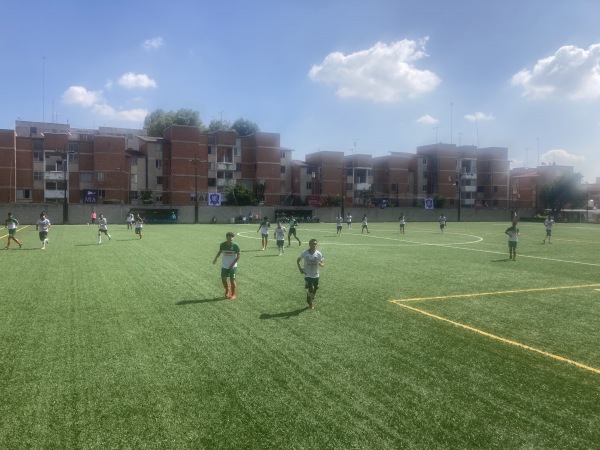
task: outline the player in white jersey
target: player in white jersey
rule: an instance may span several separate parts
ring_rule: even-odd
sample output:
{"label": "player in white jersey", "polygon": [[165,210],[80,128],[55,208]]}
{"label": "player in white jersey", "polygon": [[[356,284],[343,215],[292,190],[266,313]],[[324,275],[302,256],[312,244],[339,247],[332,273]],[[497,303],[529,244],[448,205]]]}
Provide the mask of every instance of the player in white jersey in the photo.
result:
{"label": "player in white jersey", "polygon": [[279,257],[280,256],[284,253],[284,248],[286,232],[286,228],[282,225],[281,221],[277,221],[277,226],[274,231],[274,237],[276,241],[279,253]]}
{"label": "player in white jersey", "polygon": [[403,214],[401,214],[399,218],[399,222],[400,232],[401,234],[405,234],[405,226],[406,222],[405,218]]}
{"label": "player in white jersey", "polygon": [[101,242],[101,235],[103,234],[107,236],[110,242],[111,238],[111,237],[109,233],[108,234],[107,224],[107,220],[102,214],[99,215],[98,226],[98,244],[102,243]]}
{"label": "player in white jersey", "polygon": [[346,217],[347,228],[350,229],[352,229],[352,216],[349,212]]}
{"label": "player in white jersey", "polygon": [[268,243],[269,232],[270,224],[267,217],[265,216],[259,225],[257,232],[261,232],[262,247],[262,251],[266,250]]}
{"label": "player in white jersey", "polygon": [[546,235],[543,241],[543,244],[545,244],[547,238],[549,244],[551,244],[551,236],[552,228],[555,223],[555,222],[551,216],[548,216],[544,223],[546,231]]}
{"label": "player in white jersey", "polygon": [[143,233],[142,235],[143,224],[144,222],[140,215],[138,214],[135,220],[135,234],[137,234],[139,235],[139,239],[142,239]]}
{"label": "player in white jersey", "polygon": [[446,216],[443,214],[441,214],[438,219],[440,228],[443,234],[446,224]]}
{"label": "player in white jersey", "polygon": [[45,249],[49,241],[48,238],[48,232],[51,225],[50,221],[44,213],[41,213],[39,218],[36,223],[36,229],[39,233],[39,238],[42,243],[41,249]]}
{"label": "player in white jersey", "polygon": [[505,232],[506,235],[508,235],[509,259],[516,261],[517,251],[517,247],[519,234],[519,230],[517,227],[517,222],[513,220],[512,226],[508,228]]}
{"label": "player in white jersey", "polygon": [[[310,309],[314,309],[314,301],[319,282],[319,267],[324,267],[324,258],[321,252],[316,249],[317,245],[317,240],[312,238],[309,242],[309,249],[303,251],[297,260],[297,265],[299,269],[300,273],[304,274],[305,280],[305,286],[308,290],[306,299]],[[299,262],[303,261],[303,267]]]}
{"label": "player in white jersey", "polygon": [[338,214],[336,220],[336,226],[337,236],[340,236],[342,232],[343,224],[344,219],[343,218],[341,214]]}

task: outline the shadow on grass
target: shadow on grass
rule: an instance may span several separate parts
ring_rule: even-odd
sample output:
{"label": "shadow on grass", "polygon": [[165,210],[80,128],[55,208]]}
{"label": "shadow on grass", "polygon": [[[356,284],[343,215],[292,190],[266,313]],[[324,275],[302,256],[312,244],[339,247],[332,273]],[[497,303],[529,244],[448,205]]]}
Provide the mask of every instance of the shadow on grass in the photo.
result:
{"label": "shadow on grass", "polygon": [[292,317],[296,317],[298,316],[303,312],[310,309],[307,305],[306,307],[293,311],[279,313],[273,314],[264,313],[259,316],[259,318],[263,320],[270,319],[284,318],[288,319]]}
{"label": "shadow on grass", "polygon": [[227,300],[222,296],[218,297],[217,297],[205,299],[183,300],[176,303],[175,304],[180,306],[184,305],[193,304],[197,304],[213,302],[222,301]]}
{"label": "shadow on grass", "polygon": [[509,258],[505,258],[503,259],[493,260],[490,262],[504,262],[511,261],[511,259]]}
{"label": "shadow on grass", "polygon": [[266,254],[262,255],[257,255],[254,257],[276,257],[280,255],[278,254]]}

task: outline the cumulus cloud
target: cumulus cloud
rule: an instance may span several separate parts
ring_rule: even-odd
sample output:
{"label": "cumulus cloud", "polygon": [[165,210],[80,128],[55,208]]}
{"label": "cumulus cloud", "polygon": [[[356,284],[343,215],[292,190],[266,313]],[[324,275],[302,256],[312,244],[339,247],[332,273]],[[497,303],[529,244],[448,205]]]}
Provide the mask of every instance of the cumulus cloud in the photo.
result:
{"label": "cumulus cloud", "polygon": [[147,50],[152,50],[160,48],[164,45],[164,41],[162,37],[156,37],[149,39],[146,40],[142,43],[142,47]]}
{"label": "cumulus cloud", "polygon": [[477,112],[473,114],[468,114],[463,117],[468,121],[472,122],[481,121],[488,121],[495,120],[495,117],[491,114],[486,114],[482,112]]}
{"label": "cumulus cloud", "polygon": [[157,88],[157,83],[153,79],[149,77],[145,74],[136,74],[132,72],[124,73],[118,80],[119,85],[129,89],[138,88],[146,89],[147,88]]}
{"label": "cumulus cloud", "polygon": [[105,118],[112,119],[116,119],[133,122],[142,122],[148,113],[146,109],[139,108],[128,110],[118,110],[108,104],[101,91],[91,91],[82,86],[71,86],[63,93],[62,98],[64,103],[69,104],[78,105],[91,110],[95,113]]}
{"label": "cumulus cloud", "polygon": [[571,45],[561,47],[551,56],[538,60],[532,69],[524,69],[514,75],[511,80],[511,85],[523,88],[522,95],[529,98],[542,99],[552,98],[573,100],[594,99],[600,97],[600,44],[592,44],[587,50]]}
{"label": "cumulus cloud", "polygon": [[580,162],[585,160],[584,156],[572,154],[567,151],[563,149],[554,149],[540,155],[540,163],[551,164],[555,163],[561,165],[573,165],[577,162]]}
{"label": "cumulus cloud", "polygon": [[320,65],[314,65],[309,72],[310,79],[314,81],[337,87],[336,94],[341,97],[356,97],[379,102],[393,102],[414,98],[432,91],[442,82],[436,74],[428,70],[418,69],[414,63],[428,56],[425,50],[426,38],[419,41],[405,40],[394,42],[389,45],[379,42],[370,48],[346,55],[340,52],[336,52],[328,54]]}
{"label": "cumulus cloud", "polygon": [[431,125],[437,125],[439,122],[439,120],[429,115],[425,115],[421,117],[415,121],[420,124]]}

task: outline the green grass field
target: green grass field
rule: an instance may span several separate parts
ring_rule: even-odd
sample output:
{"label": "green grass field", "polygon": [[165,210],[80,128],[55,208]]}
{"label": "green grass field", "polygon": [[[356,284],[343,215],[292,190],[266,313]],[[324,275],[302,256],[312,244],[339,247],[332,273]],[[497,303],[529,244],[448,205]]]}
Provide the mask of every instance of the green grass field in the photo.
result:
{"label": "green grass field", "polygon": [[[52,226],[47,250],[41,251],[35,227],[22,227],[16,235],[25,245],[4,250],[7,230],[1,231],[2,294],[0,298],[0,448],[104,449],[108,448],[309,449],[484,448],[587,449],[600,447],[600,226],[561,223],[554,226],[552,244],[541,244],[546,231],[542,224],[522,223],[517,261],[508,261],[507,223],[449,223],[443,236],[436,223],[407,223],[405,235],[399,235],[397,223],[371,223],[370,234],[360,234],[360,223],[336,238],[335,224],[301,225],[297,230],[303,246],[294,243],[278,258],[274,239],[263,253],[256,225],[146,225],[142,241],[123,225],[110,225],[112,240],[98,245],[95,226]],[[238,273],[238,299],[224,301],[219,266],[211,263],[228,230],[234,231],[242,250]],[[325,259],[314,311],[307,308],[303,278],[296,267],[296,259],[310,238],[317,238]]]}

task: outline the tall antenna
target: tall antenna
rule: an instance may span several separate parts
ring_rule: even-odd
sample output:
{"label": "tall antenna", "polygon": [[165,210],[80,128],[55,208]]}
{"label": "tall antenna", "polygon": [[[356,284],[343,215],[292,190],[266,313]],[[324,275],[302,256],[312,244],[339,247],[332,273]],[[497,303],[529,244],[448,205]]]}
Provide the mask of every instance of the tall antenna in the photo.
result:
{"label": "tall antenna", "polygon": [[42,122],[45,122],[45,56],[43,56],[42,78]]}
{"label": "tall antenna", "polygon": [[432,128],[435,129],[436,134],[435,143],[436,145],[438,142],[438,129],[442,127],[437,126]]}
{"label": "tall antenna", "polygon": [[450,144],[454,143],[453,142],[453,104],[454,103],[450,102],[450,110],[451,115],[450,120]]}
{"label": "tall antenna", "polygon": [[477,113],[475,113],[476,130],[477,140],[477,148],[481,147],[480,146],[479,137],[478,124],[478,120]]}
{"label": "tall antenna", "polygon": [[539,137],[536,137],[537,143],[537,166],[538,168],[540,163],[540,159],[539,142]]}

